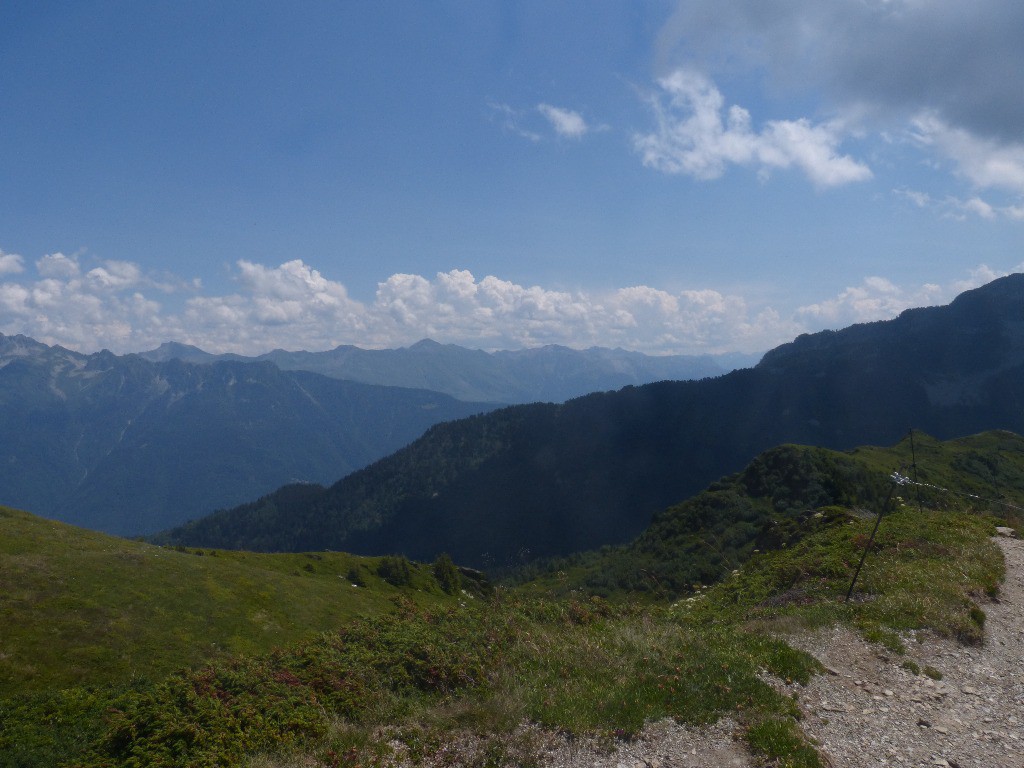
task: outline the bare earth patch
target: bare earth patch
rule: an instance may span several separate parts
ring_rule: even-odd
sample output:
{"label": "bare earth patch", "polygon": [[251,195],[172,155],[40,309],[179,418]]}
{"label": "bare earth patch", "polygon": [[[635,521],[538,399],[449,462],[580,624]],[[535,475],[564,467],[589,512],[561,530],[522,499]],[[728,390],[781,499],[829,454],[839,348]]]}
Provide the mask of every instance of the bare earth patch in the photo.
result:
{"label": "bare earth patch", "polygon": [[541,764],[553,768],[674,768],[678,766],[720,766],[724,768],[749,768],[755,765],[738,735],[735,721],[724,719],[711,726],[700,728],[684,726],[667,720],[647,726],[637,738],[627,743],[620,743],[611,754],[594,744],[561,742],[546,754]]}
{"label": "bare earth patch", "polygon": [[[807,686],[794,688],[804,713],[803,728],[835,768],[866,768],[870,766],[950,766],[962,768],[1024,768],[1024,541],[1000,536],[997,541],[1006,558],[1006,580],[997,599],[983,606],[986,613],[984,646],[968,647],[927,634],[907,642],[907,655],[900,656],[866,643],[856,633],[844,628],[836,628],[789,640],[815,656],[834,673],[817,677]],[[908,661],[923,669],[928,666],[942,673],[941,681],[911,671]]]}
{"label": "bare earth patch", "polygon": [[[626,742],[595,738],[573,738],[533,726],[524,726],[505,740],[515,746],[504,755],[506,761],[511,757],[514,763],[549,768],[752,768],[756,765],[741,739],[739,727],[732,719],[723,719],[710,726],[696,727],[681,725],[669,719],[648,726],[635,738]],[[440,766],[485,765],[486,743],[472,737],[461,739],[456,737],[438,754],[417,765]],[[392,765],[403,768],[414,764],[398,756]],[[522,759],[516,759],[515,751],[522,749]]]}

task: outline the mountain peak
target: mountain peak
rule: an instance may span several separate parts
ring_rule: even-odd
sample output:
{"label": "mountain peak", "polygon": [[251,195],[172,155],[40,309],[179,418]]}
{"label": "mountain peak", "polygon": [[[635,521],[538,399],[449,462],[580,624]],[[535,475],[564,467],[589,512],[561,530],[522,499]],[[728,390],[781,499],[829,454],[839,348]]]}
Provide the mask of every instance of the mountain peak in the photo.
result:
{"label": "mountain peak", "polygon": [[152,362],[164,362],[174,359],[179,359],[191,362],[205,361],[217,357],[195,346],[173,341],[165,341],[156,349],[139,353],[139,356]]}
{"label": "mountain peak", "polygon": [[1014,273],[997,279],[989,283],[974,289],[963,292],[952,301],[950,306],[962,308],[986,305],[991,308],[999,310],[1017,318],[1024,318],[1024,273]]}
{"label": "mountain peak", "polygon": [[425,338],[413,344],[408,348],[411,350],[428,350],[440,348],[444,345],[430,338]]}

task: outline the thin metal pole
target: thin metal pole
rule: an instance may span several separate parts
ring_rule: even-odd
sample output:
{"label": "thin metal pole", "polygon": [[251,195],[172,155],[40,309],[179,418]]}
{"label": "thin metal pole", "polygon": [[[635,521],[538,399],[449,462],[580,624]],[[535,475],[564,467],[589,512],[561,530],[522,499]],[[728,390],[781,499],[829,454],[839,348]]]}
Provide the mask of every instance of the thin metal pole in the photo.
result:
{"label": "thin metal pole", "polygon": [[918,480],[915,444],[914,442],[913,427],[909,431],[912,454],[912,459],[913,479],[915,484],[919,515],[923,512],[922,507],[921,487]]}
{"label": "thin metal pole", "polygon": [[868,541],[865,547],[846,595],[845,601],[849,602],[860,572],[874,539],[882,518],[890,503],[895,489],[895,484],[890,489],[889,493],[885,502],[880,509],[870,536]]}

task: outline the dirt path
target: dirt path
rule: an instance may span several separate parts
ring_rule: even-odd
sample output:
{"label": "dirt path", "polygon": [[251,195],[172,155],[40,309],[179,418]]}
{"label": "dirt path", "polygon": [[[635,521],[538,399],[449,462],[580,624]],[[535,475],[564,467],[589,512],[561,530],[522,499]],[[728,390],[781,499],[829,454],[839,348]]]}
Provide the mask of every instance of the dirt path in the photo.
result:
{"label": "dirt path", "polygon": [[[1024,768],[1024,540],[999,536],[997,542],[1005,555],[1007,576],[997,601],[986,605],[985,642],[982,647],[967,647],[927,634],[920,643],[908,643],[907,655],[899,656],[867,643],[852,630],[838,628],[788,640],[817,657],[833,673],[815,677],[807,687],[793,686],[804,714],[802,727],[833,768],[871,768],[879,766],[978,768]],[[686,766],[752,768],[757,764],[737,740],[737,725],[723,721],[708,729],[689,728],[666,722],[650,725],[639,738],[609,754],[579,744],[554,746],[542,763],[551,768],[670,768]],[[942,672],[941,681],[906,669],[906,661]]]}
{"label": "dirt path", "polygon": [[[1006,558],[1006,578],[997,601],[986,605],[985,642],[982,647],[966,647],[930,636],[922,643],[908,643],[907,656],[896,656],[864,643],[855,633],[839,628],[797,642],[837,674],[817,677],[799,693],[805,733],[819,742],[820,748],[836,768],[865,768],[869,766],[956,766],[963,768],[1024,768],[1024,540],[1002,537],[996,539]],[[909,660],[924,668],[927,664],[943,673],[940,682],[911,672],[903,666]]]}
{"label": "dirt path", "polygon": [[[831,672],[814,677],[808,686],[789,686],[786,691],[796,695],[804,715],[801,726],[832,768],[918,767],[987,768],[1024,768],[1024,541],[1004,536],[996,539],[1005,556],[1006,578],[997,600],[985,605],[985,641],[982,647],[967,647],[929,634],[907,644],[907,654],[900,656],[868,643],[851,630],[842,627],[786,639],[819,659]],[[685,727],[668,720],[649,725],[637,738],[609,752],[607,742],[574,740],[527,725],[525,734],[532,760],[547,768],[756,768],[759,764],[745,748],[738,724],[728,718],[706,728]],[[911,671],[907,662],[941,671],[941,681]],[[476,764],[473,744],[455,749],[468,759],[443,765]]]}

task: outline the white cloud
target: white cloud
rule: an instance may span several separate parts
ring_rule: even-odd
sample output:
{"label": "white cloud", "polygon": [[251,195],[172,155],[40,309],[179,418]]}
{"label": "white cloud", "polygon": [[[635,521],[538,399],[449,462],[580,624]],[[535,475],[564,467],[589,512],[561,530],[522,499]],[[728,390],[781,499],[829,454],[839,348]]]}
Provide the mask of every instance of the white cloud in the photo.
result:
{"label": "white cloud", "polygon": [[523,113],[507,104],[495,102],[491,102],[487,104],[491,111],[492,115],[499,118],[505,130],[534,142],[539,142],[543,137],[535,131],[524,128],[522,124],[524,117]]}
{"label": "white cloud", "polygon": [[[558,137],[578,140],[594,129],[586,121],[581,113],[545,103],[541,103],[532,108],[518,109],[504,103],[490,102],[488,106],[492,117],[498,119],[506,131],[536,143],[543,141],[551,130]],[[595,130],[607,130],[607,126],[598,126]]]}
{"label": "white cloud", "polygon": [[1019,205],[1013,205],[1002,208],[1001,211],[1007,218],[1018,221],[1024,221],[1024,204]]}
{"label": "white cloud", "polygon": [[587,133],[588,127],[582,115],[577,112],[541,103],[536,109],[549,121],[558,135],[567,138],[578,139]]}
{"label": "white cloud", "polygon": [[16,281],[0,281],[0,332],[24,333],[42,341],[91,352],[104,346],[118,352],[143,350],[174,339],[212,350],[257,354],[276,347],[317,350],[350,343],[366,347],[400,346],[425,338],[487,349],[532,347],[552,343],[576,346],[620,346],[654,353],[740,350],[757,351],[790,337],[801,329],[770,310],[749,308],[743,298],[708,290],[671,293],[644,285],[603,293],[555,290],[519,284],[491,275],[478,279],[468,270],[444,271],[431,277],[398,273],[379,283],[374,300],[368,305],[350,298],[344,286],[297,259],[272,268],[241,259],[236,265],[237,292],[221,295],[194,295],[195,287],[176,279],[182,299],[178,310],[154,300],[150,294],[168,285],[151,280],[136,263],[107,261],[86,271],[73,259],[54,253],[37,260],[35,276]]}
{"label": "white cloud", "polygon": [[946,124],[968,129],[973,135],[1018,141],[1024,113],[1021,78],[1024,67],[1024,46],[1020,46],[1020,31],[1024,26],[1024,5],[1010,0],[863,0],[856,2],[823,2],[816,0],[697,0],[681,0],[658,36],[657,61],[662,73],[683,63],[710,71],[746,72],[756,71],[770,79],[777,95],[810,93],[833,109],[857,108],[903,125],[907,118],[926,110],[939,115]]}
{"label": "white cloud", "polygon": [[798,308],[797,315],[812,323],[824,322],[830,327],[840,327],[854,323],[891,318],[910,306],[930,305],[941,292],[941,288],[933,284],[926,284],[912,291],[906,291],[885,278],[875,276],[866,278],[861,285],[846,288],[833,298]]}
{"label": "white cloud", "polygon": [[979,188],[998,188],[1024,195],[1024,142],[1001,142],[977,137],[965,129],[950,126],[933,113],[923,113],[915,118],[912,123],[913,137],[922,145],[933,148],[940,154],[954,163],[958,172]]}
{"label": "white cloud", "polygon": [[62,278],[66,279],[75,277],[81,272],[76,257],[68,257],[61,253],[57,253],[44,255],[36,263],[36,269],[39,274],[45,277]]}
{"label": "white cloud", "polygon": [[869,179],[873,175],[868,167],[847,155],[837,154],[843,138],[841,126],[835,122],[814,124],[806,119],[768,121],[760,132],[753,129],[750,112],[736,104],[726,109],[724,97],[712,81],[696,71],[681,69],[658,81],[662,93],[649,101],[658,123],[653,133],[634,136],[634,144],[646,166],[671,174],[686,174],[702,180],[720,178],[728,165],[755,166],[762,174],[774,169],[798,168],[818,187],[831,187]]}
{"label": "white cloud", "polygon": [[938,211],[943,217],[962,221],[972,217],[977,217],[988,221],[1000,219],[1015,221],[1024,220],[1024,206],[1004,205],[996,205],[978,196],[964,199],[949,195],[939,200],[924,192],[906,189],[895,189],[892,194],[909,201],[915,206],[922,209],[930,209]]}
{"label": "white cloud", "polygon": [[0,250],[0,275],[9,274],[17,274],[22,272],[24,268],[22,256],[15,254],[8,254]]}
{"label": "white cloud", "polygon": [[996,213],[993,207],[988,203],[977,197],[964,201],[963,205],[966,210],[984,219],[990,220],[996,218]]}
{"label": "white cloud", "polygon": [[917,190],[913,190],[904,188],[899,188],[892,191],[895,196],[903,198],[910,201],[918,208],[927,208],[934,205],[934,201],[928,193]]}
{"label": "white cloud", "polygon": [[[292,260],[273,269],[241,259],[237,264],[240,293],[223,296],[193,297],[186,302],[181,324],[187,333],[186,341],[202,346],[239,352],[264,351],[277,347],[293,349],[325,349],[363,337],[367,331],[365,307],[361,303],[351,300],[342,284],[329,280],[301,260]],[[368,337],[363,343],[375,344],[376,340]]]}
{"label": "white cloud", "polygon": [[994,270],[987,265],[982,264],[971,270],[967,278],[952,282],[946,292],[946,297],[950,300],[960,293],[979,287],[1008,274],[1024,271],[1024,262],[1006,271]]}
{"label": "white cloud", "polygon": [[[658,35],[656,59],[659,72],[693,71],[770,83],[768,95],[778,105],[792,99],[857,123],[878,167],[903,168],[888,137],[908,135],[925,154],[926,165],[938,171],[951,171],[972,188],[952,195],[928,206],[947,218],[1024,221],[1024,145],[1020,127],[1024,122],[1024,47],[1020,43],[1024,4],[1003,0],[880,0],[824,3],[819,0],[734,0],[724,5],[717,0],[681,0]],[[818,186],[830,186],[870,177],[866,164],[838,153],[844,125],[797,120],[768,123],[755,134],[746,122],[733,123],[733,112],[690,96],[693,103],[663,94],[656,102],[660,130],[639,138],[646,163],[664,170],[714,179],[730,164],[761,164],[762,173],[771,167],[750,138],[783,146],[784,167],[801,168]],[[998,205],[977,193],[996,190],[1015,196]],[[711,122],[687,121],[685,116],[702,114],[701,107]],[[662,80],[662,89],[675,78],[674,74]]]}
{"label": "white cloud", "polygon": [[[134,263],[106,261],[88,271],[75,260],[54,253],[36,261],[36,274],[0,279],[0,333],[23,333],[45,342],[90,352],[106,347],[116,352],[141,351],[174,339],[211,350],[258,354],[274,348],[321,350],[348,343],[364,347],[396,347],[426,338],[482,349],[514,349],[554,343],[576,347],[615,346],[651,353],[760,352],[805,332],[892,317],[907,307],[943,303],[958,293],[1006,274],[982,265],[962,280],[944,286],[926,284],[906,289],[882,277],[871,277],[833,297],[792,310],[753,303],[739,294],[705,288],[672,292],[642,284],[604,292],[555,290],[536,285],[526,286],[491,275],[478,279],[470,271],[456,269],[434,275],[396,274],[379,283],[372,303],[353,300],[343,284],[328,278],[301,260],[291,260],[273,268],[241,259],[236,265],[236,292],[220,295],[194,295],[198,287],[178,279],[156,282]],[[151,297],[168,285],[179,286],[170,306]]]}
{"label": "white cloud", "polygon": [[986,265],[980,265],[972,270],[967,278],[954,281],[944,286],[928,283],[910,287],[900,287],[887,279],[877,276],[865,278],[860,285],[846,288],[833,298],[800,307],[796,310],[796,319],[810,329],[816,329],[824,327],[839,328],[855,323],[891,319],[908,308],[937,305],[947,303],[963,292],[980,286],[1011,273],[1024,271],[1024,262],[1007,271],[994,270]]}
{"label": "white cloud", "polygon": [[102,265],[91,270],[86,274],[86,279],[94,284],[99,290],[121,290],[138,285],[143,277],[138,265],[130,262],[107,260]]}

